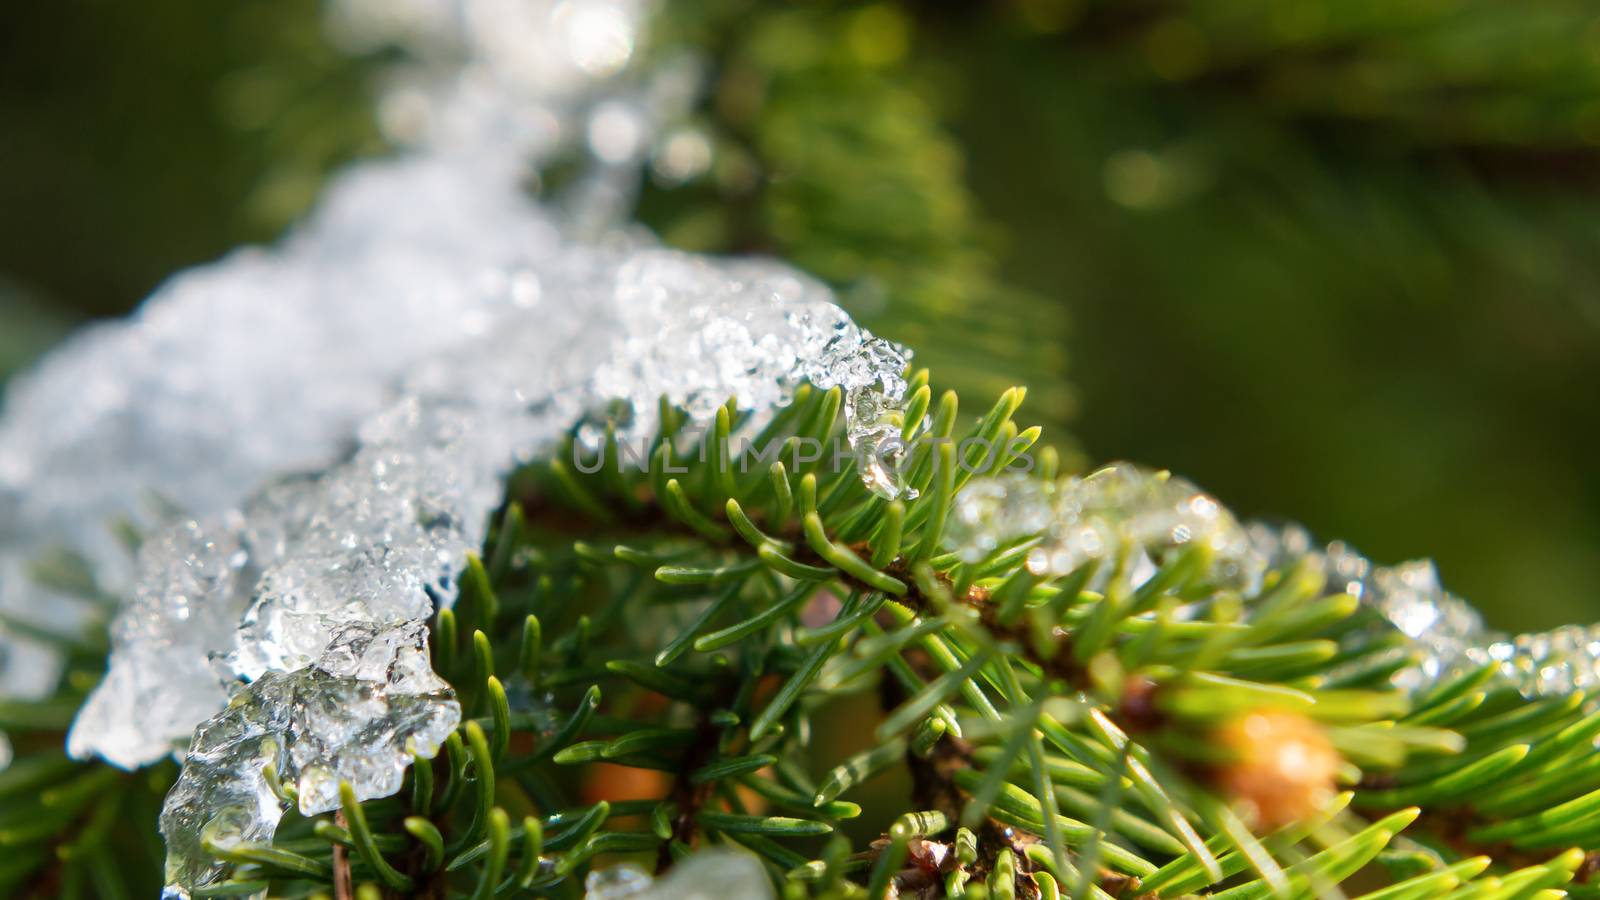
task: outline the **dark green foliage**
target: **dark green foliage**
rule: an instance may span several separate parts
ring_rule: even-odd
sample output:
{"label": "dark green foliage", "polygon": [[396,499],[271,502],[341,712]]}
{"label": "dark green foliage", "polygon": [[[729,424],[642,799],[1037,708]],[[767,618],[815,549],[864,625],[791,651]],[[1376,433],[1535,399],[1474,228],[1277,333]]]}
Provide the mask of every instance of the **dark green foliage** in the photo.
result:
{"label": "dark green foliage", "polygon": [[[1245,514],[1299,519],[1318,534],[1346,538],[1375,559],[1436,558],[1449,585],[1509,631],[1596,619],[1589,583],[1600,564],[1600,479],[1586,460],[1600,432],[1575,386],[1600,380],[1600,330],[1591,297],[1600,250],[1595,201],[1600,151],[1583,125],[1595,98],[1592,9],[1580,3],[1384,2],[1349,1],[1087,3],[1019,0],[1010,22],[955,3],[920,19],[919,54],[948,71],[950,126],[968,157],[968,183],[991,217],[1005,224],[1007,278],[1052,298],[1035,316],[1071,315],[1071,380],[1081,400],[1073,426],[1091,458],[1150,460],[1198,481]],[[1150,52],[1186,45],[1203,47],[1203,58],[1175,81],[1158,74]],[[1051,8],[1069,14],[1037,28],[1032,11]]]}
{"label": "dark green foliage", "polygon": [[[762,857],[785,897],[880,896],[892,882],[903,896],[1295,896],[1383,887],[1375,897],[1437,897],[1470,880],[1472,896],[1525,897],[1587,876],[1585,849],[1600,846],[1600,767],[1591,762],[1600,713],[1586,712],[1582,695],[1526,703],[1476,671],[1408,699],[1386,677],[1409,658],[1345,595],[1319,599],[1309,572],[1274,572],[1260,597],[1241,598],[1206,584],[1206,550],[1184,552],[1136,591],[1119,560],[1103,593],[1083,590],[1088,571],[1042,579],[1025,572],[1026,539],[969,566],[940,551],[938,535],[964,471],[947,445],[922,444],[904,468],[919,497],[891,503],[867,492],[851,466],[742,466],[736,452],[671,442],[672,416],[653,453],[680,471],[619,469],[614,445],[601,472],[580,472],[569,449],[517,476],[481,559],[468,562],[458,605],[434,621],[434,665],[456,685],[468,718],[437,760],[419,762],[402,793],[308,822],[290,813],[273,845],[218,849],[238,879],[202,893],[212,897],[272,885],[275,896],[328,890],[342,872],[393,894],[462,897],[521,892],[575,898],[590,867],[631,858],[659,870],[695,848],[726,842]],[[94,646],[88,641],[62,693],[47,703],[6,707],[0,721],[17,734],[23,759],[0,777],[0,843],[12,850],[0,874],[18,895],[113,896],[107,878],[137,897],[156,881],[153,809],[172,766],[132,775],[64,761],[55,746],[84,688]],[[1251,758],[1225,737],[1241,717],[1269,711],[1338,753],[1332,802],[1299,808],[1295,820],[1255,834],[1227,772]],[[838,433],[838,394],[803,390],[763,437]],[[1007,391],[988,415],[960,417],[947,393],[933,422],[935,437],[1012,434],[1021,391]],[[885,771],[909,772],[910,791],[895,808],[862,808],[850,798]],[[849,758],[820,758],[818,737],[857,734]],[[841,713],[850,697],[870,698],[875,722]],[[710,435],[738,432],[739,415],[730,403]],[[1199,614],[1176,620],[1173,610],[1193,601]],[[1042,478],[1055,466],[1047,449],[1038,453]]]}
{"label": "dark green foliage", "polygon": [[0,272],[79,318],[124,312],[172,271],[218,257],[243,242],[272,240],[311,204],[329,168],[357,154],[378,149],[363,64],[338,52],[322,37],[321,5],[313,0],[253,0],[224,4],[155,0],[136,7],[110,3],[73,3],[11,7],[0,30],[0,107],[7,125],[0,150]]}

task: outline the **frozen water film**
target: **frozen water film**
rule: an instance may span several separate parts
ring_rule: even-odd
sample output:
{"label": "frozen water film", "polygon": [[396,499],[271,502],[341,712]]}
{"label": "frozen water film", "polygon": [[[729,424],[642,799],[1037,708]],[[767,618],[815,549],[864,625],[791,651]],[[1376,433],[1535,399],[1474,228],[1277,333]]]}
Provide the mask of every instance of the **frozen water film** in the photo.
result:
{"label": "frozen water film", "polygon": [[1413,641],[1420,654],[1419,662],[1398,672],[1393,679],[1399,687],[1414,691],[1485,665],[1494,665],[1500,679],[1529,698],[1565,694],[1576,690],[1591,691],[1600,686],[1600,625],[1560,627],[1546,632],[1510,635],[1487,628],[1475,608],[1443,588],[1434,562],[1424,559],[1387,567],[1375,565],[1342,541],[1319,546],[1303,528],[1292,525],[1279,528],[1259,524],[1251,526],[1252,537],[1259,550],[1283,567],[1304,560],[1325,577],[1324,591],[1353,595]]}
{"label": "frozen water film", "polygon": [[[366,798],[394,792],[411,750],[428,756],[459,719],[459,707],[422,652],[427,617],[451,601],[466,554],[481,544],[508,471],[552,447],[564,434],[617,412],[625,438],[653,432],[662,394],[702,419],[734,395],[758,424],[804,381],[845,391],[851,443],[883,464],[863,469],[877,492],[900,490],[886,430],[903,401],[906,352],[855,327],[821,284],[774,262],[706,259],[663,250],[608,219],[647,149],[656,126],[690,94],[681,68],[608,82],[635,53],[639,8],[626,2],[334,2],[335,31],[348,43],[400,44],[414,53],[383,97],[384,126],[418,148],[392,160],[358,164],[335,178],[314,214],[275,248],[246,250],[171,279],[131,320],[86,331],[9,389],[0,433],[0,608],[71,626],[85,613],[26,576],[26,562],[57,546],[83,557],[104,592],[128,598],[113,626],[109,673],[76,718],[68,749],[131,768],[187,747],[184,773],[162,817],[175,896],[219,874],[202,841],[269,840],[284,809],[265,772],[294,787],[304,812],[329,810],[341,779]],[[579,180],[574,196],[536,203],[522,189],[540,161],[577,143],[598,175]],[[54,662],[42,648],[5,638],[0,690],[38,697],[56,682]],[[135,558],[109,527],[121,519],[143,535]]]}
{"label": "frozen water film", "polygon": [[675,864],[670,874],[658,881],[636,865],[626,863],[594,871],[586,879],[584,900],[752,900],[762,900],[773,897],[771,883],[761,864],[753,855],[728,850],[712,849],[698,852]]}
{"label": "frozen water film", "polygon": [[1038,576],[1059,576],[1119,554],[1125,545],[1130,551],[1129,572],[1137,582],[1149,577],[1154,566],[1169,561],[1176,552],[1198,545],[1210,550],[1212,584],[1221,587],[1248,591],[1258,583],[1265,566],[1245,530],[1223,505],[1188,481],[1126,463],[1115,463],[1081,478],[1071,476],[1053,484],[1016,474],[975,479],[959,492],[945,534],[946,543],[964,562],[975,563],[1023,539],[1037,538],[1027,555],[1027,567]]}
{"label": "frozen water film", "polygon": [[[582,420],[624,402],[624,435],[645,435],[657,428],[657,399],[664,395],[698,416],[708,416],[722,398],[738,397],[756,425],[803,381],[844,387],[853,402],[899,403],[904,355],[851,324],[821,285],[773,262],[710,260],[643,246],[619,249],[570,244],[543,260],[478,278],[515,293],[518,284],[538,284],[528,298],[485,312],[487,327],[453,349],[415,359],[388,406],[356,428],[347,457],[316,475],[269,483],[236,511],[182,523],[145,543],[133,600],[115,623],[110,673],[80,714],[69,740],[74,755],[99,754],[123,766],[153,761],[187,740],[193,728],[239,691],[221,719],[246,721],[280,747],[291,732],[307,741],[335,722],[310,718],[316,708],[279,695],[301,682],[274,677],[278,673],[323,671],[329,649],[349,628],[414,626],[454,599],[455,579],[469,551],[481,545],[508,471],[547,449]],[[256,792],[242,774],[256,767],[260,740],[212,746],[183,807],[187,816],[237,818],[248,805],[210,802]],[[391,724],[368,731],[371,743],[336,746],[329,755],[358,775],[367,771],[361,754],[392,754],[399,727]],[[209,863],[175,843],[174,872],[184,877],[209,869]],[[453,704],[442,695],[422,694],[421,706]],[[373,796],[394,787],[387,779],[368,786]],[[220,721],[214,718],[201,729],[199,741]]]}
{"label": "frozen water film", "polygon": [[[314,708],[277,695],[288,682],[274,674],[326,669],[329,649],[350,628],[415,626],[454,598],[456,577],[469,551],[480,546],[508,470],[547,449],[583,419],[624,402],[624,435],[645,435],[657,428],[657,399],[664,395],[694,414],[708,417],[722,398],[738,397],[757,423],[804,381],[882,394],[884,403],[899,403],[904,357],[849,322],[820,285],[776,263],[714,261],[647,247],[619,251],[572,245],[539,271],[539,299],[497,318],[494,329],[453,351],[417,360],[391,405],[362,424],[348,458],[315,476],[273,483],[232,513],[181,525],[144,548],[135,600],[117,621],[110,673],[72,729],[71,750],[78,755],[97,753],[126,766],[169,753],[240,684],[248,684],[221,716],[234,720],[265,704],[277,718],[256,718],[264,738],[282,742],[284,730],[311,737],[336,723],[307,718]],[[202,776],[224,796],[251,791],[238,774],[255,765],[257,744],[234,742],[208,750]],[[330,754],[360,773],[366,769],[351,753],[392,753],[396,728],[372,730],[372,742],[335,748]],[[204,863],[175,845],[176,872],[186,877]],[[896,367],[885,372],[862,367],[863,359]],[[375,796],[394,787],[385,780],[369,789]]]}
{"label": "frozen water film", "polygon": [[[669,149],[685,172],[706,165],[707,146],[656,138],[694,94],[693,65],[638,70],[643,3],[628,0],[333,0],[329,29],[354,50],[401,46],[411,61],[391,71],[378,118],[406,153],[338,174],[312,216],[274,247],[245,249],[170,279],[127,321],[88,328],[7,388],[0,426],[0,614],[68,631],[86,621],[88,602],[30,576],[31,563],[60,549],[83,561],[99,592],[125,599],[113,625],[108,675],[78,714],[68,749],[130,768],[179,752],[185,768],[162,813],[171,894],[181,896],[221,874],[205,845],[270,839],[291,795],[307,815],[334,809],[342,780],[365,799],[393,794],[413,753],[430,756],[459,721],[461,709],[426,657],[427,618],[452,602],[465,555],[481,545],[508,473],[575,433],[592,440],[611,416],[625,441],[653,433],[662,395],[702,422],[736,396],[753,431],[804,382],[843,391],[847,431],[865,485],[883,497],[899,497],[907,352],[856,327],[823,285],[774,261],[715,259],[667,251],[617,221],[647,156]],[[1249,593],[1269,559],[1316,557],[1332,590],[1353,591],[1427,650],[1426,674],[1492,659],[1531,694],[1594,684],[1597,633],[1582,628],[1508,639],[1485,632],[1469,609],[1443,592],[1430,563],[1377,570],[1343,547],[1316,548],[1287,530],[1251,534],[1215,499],[1179,478],[1122,464],[1053,485],[1024,479],[977,479],[961,492],[947,530],[951,546],[969,563],[1026,540],[1030,569],[1062,575],[1131,547],[1136,580],[1194,545],[1208,548],[1213,585]],[[762,870],[745,857],[701,855],[659,884],[621,871],[588,886],[593,897],[764,896]],[[59,663],[46,647],[0,632],[0,696],[42,697],[59,681]],[[534,201],[525,190],[543,164],[564,151],[577,153],[583,173],[565,195]],[[115,533],[119,521],[141,536],[136,556]]]}
{"label": "frozen water film", "polygon": [[1413,642],[1419,661],[1392,676],[1398,688],[1416,690],[1476,667],[1493,664],[1503,680],[1531,698],[1600,687],[1600,626],[1568,626],[1548,632],[1511,636],[1488,629],[1472,606],[1443,589],[1434,562],[1424,559],[1387,567],[1376,566],[1342,541],[1320,546],[1301,526],[1243,525],[1215,499],[1184,479],[1119,462],[1082,478],[1068,477],[1054,484],[1016,474],[973,479],[957,496],[945,534],[946,546],[966,563],[979,563],[998,551],[1026,545],[1028,569],[1040,575],[1061,576],[1114,556],[1127,546],[1129,574],[1138,585],[1175,552],[1198,543],[1211,549],[1211,582],[1216,586],[1249,592],[1259,587],[1264,570],[1306,565],[1322,576],[1324,592],[1350,594]]}
{"label": "frozen water film", "polygon": [[[113,528],[119,518],[151,531],[175,508],[193,516],[211,516],[235,506],[275,474],[323,467],[349,448],[356,425],[386,402],[400,373],[416,360],[484,333],[498,315],[527,302],[538,285],[524,274],[555,249],[554,228],[501,182],[430,157],[358,166],[336,179],[315,215],[274,250],[247,249],[170,279],[128,322],[97,326],[82,332],[7,389],[0,427],[0,611],[52,628],[69,629],[82,620],[83,602],[27,578],[28,563],[62,546],[81,556],[107,593],[126,595],[134,563]],[[0,657],[0,693],[37,697],[53,687],[58,669],[41,649],[8,637]]]}
{"label": "frozen water film", "polygon": [[270,840],[291,796],[302,814],[313,815],[338,808],[340,782],[349,781],[358,799],[383,797],[397,792],[413,752],[430,758],[460,721],[460,709],[445,683],[432,672],[426,649],[426,628],[417,622],[393,628],[353,625],[342,629],[316,664],[291,672],[271,672],[242,690],[224,710],[197,730],[180,778],[165,800],[159,827],[168,844],[167,896],[184,897],[186,888],[216,879],[225,869],[204,847]]}
{"label": "frozen water film", "polygon": [[319,658],[335,633],[348,624],[417,622],[453,600],[456,576],[468,552],[482,544],[507,471],[544,450],[579,422],[622,401],[625,438],[655,431],[658,400],[664,394],[703,422],[729,397],[737,397],[756,425],[803,381],[881,395],[883,403],[899,403],[904,356],[851,324],[821,285],[773,262],[714,261],[652,248],[612,251],[572,245],[539,272],[542,299],[499,317],[490,335],[474,337],[458,351],[418,360],[392,405],[360,426],[352,455],[318,475],[271,484],[233,513],[181,524],[144,547],[134,600],[116,622],[110,673],[73,727],[71,750],[131,765],[159,759],[223,702],[231,685],[308,665]]}

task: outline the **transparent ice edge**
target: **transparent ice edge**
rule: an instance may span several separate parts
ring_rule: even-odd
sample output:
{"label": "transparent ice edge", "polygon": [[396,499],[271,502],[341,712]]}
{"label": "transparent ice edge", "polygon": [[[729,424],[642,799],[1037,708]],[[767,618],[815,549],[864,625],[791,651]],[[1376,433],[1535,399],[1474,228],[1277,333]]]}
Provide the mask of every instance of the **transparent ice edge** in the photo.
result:
{"label": "transparent ice edge", "polygon": [[[701,257],[669,251],[637,238],[594,245],[565,239],[532,203],[522,201],[498,220],[477,223],[525,237],[519,251],[488,262],[480,253],[454,271],[451,257],[437,259],[439,288],[457,291],[456,315],[476,323],[442,351],[412,355],[380,411],[353,428],[341,460],[312,474],[274,479],[233,508],[155,529],[143,542],[134,568],[132,598],[114,621],[109,673],[79,713],[68,738],[69,752],[130,768],[157,760],[196,736],[187,758],[209,760],[193,777],[216,781],[203,789],[187,783],[172,801],[199,818],[173,819],[168,838],[193,825],[226,818],[230,833],[270,834],[269,803],[233,803],[258,794],[262,740],[293,753],[286,736],[335,726],[331,718],[312,725],[307,709],[282,695],[293,683],[275,675],[315,673],[336,639],[353,627],[401,628],[417,625],[455,600],[455,582],[469,552],[481,546],[508,472],[544,453],[580,424],[614,416],[623,441],[653,434],[663,395],[702,425],[732,396],[755,430],[804,383],[844,390],[852,442],[879,441],[882,417],[902,403],[907,352],[855,326],[821,284],[773,261]],[[317,296],[296,302],[308,337],[316,331],[327,245],[291,243],[234,267],[227,263],[199,274],[213,289],[245,298],[300,283]],[[380,329],[394,328],[385,300],[396,285],[387,266],[431,241],[425,228],[393,246],[366,244],[373,284],[342,278],[344,316],[361,307]],[[265,427],[228,421],[242,435],[300,415],[300,396],[253,398],[261,371],[207,364],[188,373],[236,402],[274,407]],[[175,323],[170,355],[149,365],[186,367],[185,342],[203,346],[250,322],[229,320],[232,307],[211,308],[180,335],[187,311],[163,308],[160,296],[142,313]],[[416,200],[409,178],[429,170],[398,163],[380,180],[358,171],[373,188],[348,225],[357,232]],[[355,340],[324,358],[309,355],[303,366],[357,370],[363,391],[378,381],[358,355],[371,351],[373,371],[401,365],[382,342]],[[372,782],[359,752],[384,757],[396,748],[388,738],[366,747],[341,746],[329,767],[348,773],[364,796],[392,782]],[[223,707],[226,720],[248,716],[264,730],[258,739],[201,748]],[[214,871],[190,840],[172,842],[174,872],[184,878]],[[174,398],[145,393],[119,416],[124,420],[182,405]],[[341,390],[337,370],[325,382],[328,393]],[[442,695],[424,703],[442,709],[455,703]],[[878,478],[873,489],[893,492],[893,479]],[[139,339],[136,323],[121,332],[125,342]],[[104,341],[113,355],[122,347],[110,331]]]}
{"label": "transparent ice edge", "polygon": [[594,870],[586,877],[584,900],[736,900],[769,900],[775,896],[761,860],[750,854],[727,849],[714,848],[697,851],[674,865],[670,873],[660,878],[653,877],[642,868],[632,863],[622,863]]}
{"label": "transparent ice edge", "polygon": [[[1510,635],[1487,628],[1472,606],[1443,589],[1435,564],[1426,559],[1379,567],[1342,542],[1320,545],[1299,525],[1243,524],[1217,500],[1187,480],[1128,463],[1115,463],[1083,477],[1068,477],[1053,483],[1019,474],[973,478],[957,496],[945,534],[945,547],[967,563],[979,563],[999,551],[1028,543],[1025,565],[1038,576],[1062,576],[1094,564],[1090,586],[1100,586],[1112,575],[1102,563],[1122,557],[1133,585],[1140,585],[1185,548],[1204,544],[1210,551],[1209,585],[1248,597],[1258,592],[1266,571],[1303,565],[1322,578],[1323,594],[1347,593],[1375,613],[1385,629],[1399,630],[1419,652],[1417,661],[1398,670],[1390,679],[1399,688],[1413,693],[1455,676],[1492,664],[1500,681],[1532,699],[1600,688],[1600,626],[1566,626],[1545,632]],[[1349,641],[1370,641],[1373,633],[1356,631]]]}
{"label": "transparent ice edge", "polygon": [[167,843],[166,898],[188,897],[189,889],[220,879],[229,867],[209,851],[251,842],[270,842],[291,796],[304,816],[330,812],[340,807],[340,783],[349,782],[358,801],[396,794],[414,754],[431,759],[460,721],[462,709],[428,663],[426,626],[415,622],[393,627],[346,625],[316,664],[290,672],[271,672],[241,690],[225,709],[198,728],[178,780],[165,799],[159,828]]}

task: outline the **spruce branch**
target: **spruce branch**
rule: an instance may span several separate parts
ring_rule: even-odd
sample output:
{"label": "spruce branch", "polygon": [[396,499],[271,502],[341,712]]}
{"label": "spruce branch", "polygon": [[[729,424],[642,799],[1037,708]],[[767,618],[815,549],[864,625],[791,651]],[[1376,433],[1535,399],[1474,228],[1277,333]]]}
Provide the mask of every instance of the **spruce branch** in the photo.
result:
{"label": "spruce branch", "polygon": [[[1410,698],[1389,685],[1398,650],[1346,596],[1322,597],[1305,570],[1274,571],[1259,596],[1241,597],[1207,584],[1204,550],[1175,556],[1135,588],[1125,556],[1056,577],[1030,572],[1026,537],[971,563],[941,551],[940,533],[962,480],[952,443],[913,450],[904,467],[916,500],[886,500],[869,492],[854,472],[802,464],[733,471],[723,449],[673,445],[671,416],[655,452],[685,470],[666,478],[611,462],[593,473],[561,464],[562,453],[517,475],[481,556],[468,559],[456,608],[438,613],[432,632],[433,665],[454,685],[469,716],[435,761],[417,761],[401,794],[307,821],[290,814],[272,845],[214,846],[235,875],[196,896],[315,890],[412,896],[576,895],[590,870],[631,858],[662,872],[701,847],[736,846],[763,859],[786,896],[1149,897],[1329,894],[1370,864],[1391,873],[1379,897],[1438,897],[1465,886],[1484,897],[1586,889],[1600,835],[1600,769],[1588,754],[1600,722],[1578,695],[1526,703],[1474,671]],[[6,709],[24,756],[0,777],[0,841],[18,850],[0,874],[36,893],[91,879],[128,832],[150,839],[161,783],[49,752],[89,680],[74,674],[51,701]],[[837,391],[802,391],[765,437],[826,440],[842,429]],[[879,712],[846,760],[821,759],[812,734],[837,727],[835,700],[875,690]],[[953,395],[940,401],[929,426],[936,437],[1013,436],[1021,392],[1006,392],[986,414],[960,429]],[[911,787],[900,808],[864,808],[850,797],[888,770],[907,772]],[[159,856],[149,856],[127,883],[157,878]],[[707,440],[732,434],[737,417],[723,412]],[[911,402],[932,406],[921,374]]]}

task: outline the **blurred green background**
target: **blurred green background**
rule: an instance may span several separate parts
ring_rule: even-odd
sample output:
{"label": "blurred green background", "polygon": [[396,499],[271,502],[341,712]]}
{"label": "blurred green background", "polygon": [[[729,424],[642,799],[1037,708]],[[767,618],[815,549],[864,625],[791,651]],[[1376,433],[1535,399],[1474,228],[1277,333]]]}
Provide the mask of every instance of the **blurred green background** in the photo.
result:
{"label": "blurred green background", "polygon": [[[1489,0],[1263,0],[818,3],[683,0],[663,6],[651,52],[693,51],[710,64],[711,85],[690,123],[715,151],[704,176],[649,185],[639,214],[674,244],[704,250],[777,253],[837,284],[845,304],[882,334],[905,341],[975,408],[1007,383],[1029,383],[1031,415],[1080,460],[1133,459],[1169,467],[1214,491],[1243,514],[1291,518],[1385,560],[1434,555],[1449,585],[1512,630],[1597,617],[1600,564],[1600,468],[1590,462],[1600,429],[1600,9],[1579,1],[1506,4]],[[11,5],[0,17],[0,373],[15,370],[78,322],[129,310],[167,273],[277,234],[311,203],[325,174],[342,161],[380,151],[368,96],[379,61],[345,59],[325,44],[313,0],[66,1]]]}

